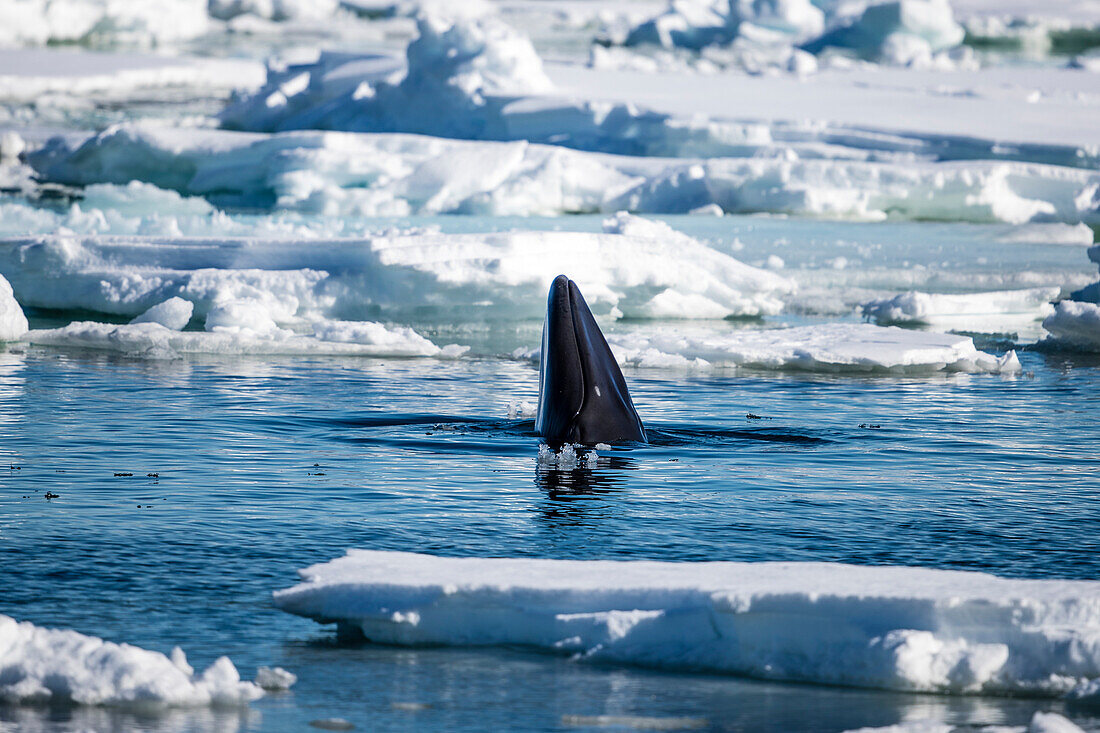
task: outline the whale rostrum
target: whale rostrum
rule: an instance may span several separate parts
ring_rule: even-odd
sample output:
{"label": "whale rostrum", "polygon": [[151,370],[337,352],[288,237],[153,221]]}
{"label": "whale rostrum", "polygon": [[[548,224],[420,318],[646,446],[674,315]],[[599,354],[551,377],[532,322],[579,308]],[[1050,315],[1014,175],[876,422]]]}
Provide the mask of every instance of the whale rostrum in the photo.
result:
{"label": "whale rostrum", "polygon": [[550,443],[577,443],[589,445],[622,441],[646,442],[646,432],[632,402],[624,377],[605,339],[577,285],[564,275],[559,275],[551,285],[542,337],[539,402],[535,426],[536,432]]}

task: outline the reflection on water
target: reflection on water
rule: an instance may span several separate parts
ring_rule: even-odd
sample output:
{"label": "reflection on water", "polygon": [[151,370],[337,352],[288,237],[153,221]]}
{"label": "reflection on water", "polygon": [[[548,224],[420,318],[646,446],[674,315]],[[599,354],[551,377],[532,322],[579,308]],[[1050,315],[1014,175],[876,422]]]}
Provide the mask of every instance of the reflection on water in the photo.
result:
{"label": "reflection on water", "polygon": [[0,704],[0,733],[86,733],[90,731],[118,733],[236,733],[243,730],[256,729],[262,723],[262,714],[255,709],[244,707],[210,708],[176,708],[153,710],[81,706],[15,706]]}

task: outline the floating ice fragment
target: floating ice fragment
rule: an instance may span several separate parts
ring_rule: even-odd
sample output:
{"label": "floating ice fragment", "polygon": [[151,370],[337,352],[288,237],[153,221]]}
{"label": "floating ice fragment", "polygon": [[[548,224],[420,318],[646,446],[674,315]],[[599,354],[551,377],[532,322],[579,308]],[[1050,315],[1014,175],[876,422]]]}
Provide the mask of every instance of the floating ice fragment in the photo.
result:
{"label": "floating ice fragment", "polygon": [[227,657],[221,657],[201,674],[195,675],[181,651],[173,650],[172,657],[126,644],[118,644],[68,630],[43,628],[0,615],[0,700],[12,703],[38,702],[71,703],[93,705],[129,705],[180,706],[242,704],[261,697],[264,692],[254,683],[241,681],[236,669]]}
{"label": "floating ice fragment", "polygon": [[[979,323],[983,317],[993,316],[998,317],[1013,316],[1029,320],[1039,320],[1055,312],[1051,302],[1059,296],[1060,288],[1033,288],[1024,290],[985,292],[964,294],[933,294],[916,291],[911,291],[888,298],[867,301],[860,305],[862,315],[881,324],[902,323],[934,323],[939,320],[954,319]],[[971,327],[962,329],[975,331],[980,329]]]}
{"label": "floating ice fragment", "polygon": [[1056,713],[1037,711],[1032,718],[1027,729],[1027,733],[1085,733],[1084,730],[1063,716]]}
{"label": "floating ice fragment", "polygon": [[297,676],[290,672],[280,667],[270,668],[262,665],[257,672],[255,683],[264,690],[287,690],[297,682]]}
{"label": "floating ice fragment", "polygon": [[[1059,696],[1081,681],[1100,678],[1100,652],[1094,642],[1100,632],[1100,581],[1006,579],[980,573],[905,567],[873,567],[811,562],[669,562],[451,558],[405,553],[350,550],[345,557],[301,570],[301,584],[275,593],[275,604],[285,611],[360,630],[373,642],[402,644],[521,645],[580,655],[576,658],[704,670],[767,678],[928,692],[1019,693]],[[401,622],[395,614],[416,614],[416,624]]]}
{"label": "floating ice fragment", "polygon": [[1043,321],[1043,326],[1052,336],[1042,343],[1067,347],[1081,348],[1090,351],[1100,351],[1100,305],[1091,303],[1066,300],[1057,303],[1054,313]]}

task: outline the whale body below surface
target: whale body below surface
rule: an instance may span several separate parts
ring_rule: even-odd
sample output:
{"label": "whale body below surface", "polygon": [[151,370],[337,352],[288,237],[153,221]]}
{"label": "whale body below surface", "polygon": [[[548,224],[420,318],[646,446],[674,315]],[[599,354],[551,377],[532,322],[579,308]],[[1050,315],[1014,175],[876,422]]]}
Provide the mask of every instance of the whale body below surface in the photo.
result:
{"label": "whale body below surface", "polygon": [[621,370],[577,285],[564,275],[559,275],[551,285],[542,339],[539,400],[535,427],[537,433],[551,443],[579,443],[588,445],[621,441],[647,442],[645,430],[632,402]]}

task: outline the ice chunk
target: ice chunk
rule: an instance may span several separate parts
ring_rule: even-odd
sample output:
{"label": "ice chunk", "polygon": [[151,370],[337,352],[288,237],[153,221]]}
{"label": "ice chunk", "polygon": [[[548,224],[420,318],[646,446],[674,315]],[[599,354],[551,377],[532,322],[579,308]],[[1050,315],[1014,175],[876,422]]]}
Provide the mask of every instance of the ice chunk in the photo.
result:
{"label": "ice chunk", "polygon": [[1058,298],[1060,288],[1034,288],[1025,290],[958,294],[930,294],[913,290],[893,297],[868,301],[860,305],[862,315],[881,324],[902,323],[949,323],[963,330],[979,331],[987,319],[997,322],[1016,320],[1039,320],[1055,312],[1050,302]]}
{"label": "ice chunk", "polygon": [[221,657],[201,674],[190,673],[181,652],[172,659],[160,653],[125,644],[118,644],[68,630],[41,628],[0,614],[0,700],[11,703],[37,702],[70,703],[93,705],[136,705],[177,706],[243,704],[263,696],[263,691],[253,683],[242,681],[229,658]]}
{"label": "ice chunk", "polygon": [[375,313],[429,315],[433,311],[450,318],[457,307],[469,314],[506,312],[511,316],[542,317],[549,282],[558,272],[571,272],[596,313],[643,317],[704,318],[778,313],[794,285],[788,278],[744,264],[662,224],[624,215],[615,230],[627,233],[514,232],[473,235],[423,234],[309,241],[295,239],[43,236],[0,241],[0,272],[7,273],[27,307],[86,310],[132,316],[175,295],[193,302],[195,318],[207,318],[208,328],[248,327],[255,331],[322,318],[364,318]]}
{"label": "ice chunk", "polygon": [[288,612],[361,630],[373,642],[396,644],[519,645],[575,654],[577,658],[687,668],[772,678],[906,690],[1062,694],[1080,679],[1100,678],[1100,653],[1095,642],[1100,629],[1100,583],[1092,581],[1011,580],[978,573],[903,567],[864,567],[825,563],[631,562],[453,558],[392,552],[349,550],[345,557],[301,570],[301,584],[275,593],[275,605]]}
{"label": "ice chunk", "polygon": [[178,297],[173,297],[150,308],[130,322],[135,324],[148,322],[157,323],[171,330],[182,330],[190,321],[194,307],[193,303]]}
{"label": "ice chunk", "polygon": [[314,65],[270,73],[266,87],[228,107],[221,116],[224,124],[232,129],[275,130],[310,128],[346,129],[383,132],[400,131],[463,138],[500,137],[484,128],[500,126],[499,110],[509,96],[543,93],[553,88],[530,41],[493,15],[467,16],[421,14],[417,20],[419,37],[407,46],[407,72],[398,82],[365,67],[354,85],[345,69],[334,74],[332,56],[324,56]]}
{"label": "ice chunk", "polygon": [[892,0],[888,2],[869,4],[859,17],[849,24],[838,28],[807,44],[805,48],[814,52],[830,46],[850,49],[869,57],[904,63],[911,60],[915,48],[920,48],[929,58],[931,53],[954,47],[962,43],[966,31],[954,20],[952,8],[946,0]]}
{"label": "ice chunk", "polygon": [[977,350],[969,337],[863,324],[834,323],[793,328],[761,330],[738,330],[725,333],[694,333],[684,329],[653,328],[642,331],[608,334],[608,341],[619,362],[624,365],[682,368],[745,367],[760,369],[788,369],[833,372],[882,372],[905,373],[947,371],[1006,373],[1019,371],[1019,363],[1012,351],[1001,358]]}
{"label": "ice chunk", "polygon": [[1027,733],[1086,733],[1081,728],[1063,716],[1056,713],[1039,711],[1034,714],[1027,729]]}
{"label": "ice chunk", "polygon": [[324,340],[323,335],[349,334],[350,323],[314,324],[321,336],[302,335],[275,326],[266,312],[255,303],[236,304],[216,313],[211,331],[193,332],[173,331],[157,323],[119,325],[93,322],[74,322],[61,328],[28,331],[25,338],[32,343],[49,346],[101,349],[143,358],[174,358],[184,354],[315,354],[387,357],[435,356],[442,355],[441,349],[407,327],[387,328],[379,324],[355,324],[356,341]]}
{"label": "ice chunk", "polygon": [[19,304],[16,300],[12,289],[8,281],[0,274],[0,341],[14,341],[19,339],[28,331],[28,322]]}
{"label": "ice chunk", "polygon": [[287,690],[297,682],[297,676],[290,672],[280,667],[268,668],[270,667],[260,667],[257,672],[255,683],[264,690]]}
{"label": "ice chunk", "polygon": [[1092,351],[1100,351],[1100,305],[1091,303],[1065,300],[1055,305],[1055,312],[1046,318],[1041,325],[1052,334],[1050,338],[1041,343],[1055,345],[1062,347],[1074,347]]}
{"label": "ice chunk", "polygon": [[510,401],[507,405],[507,415],[509,419],[529,420],[535,418],[537,411],[537,404],[526,401]]}

